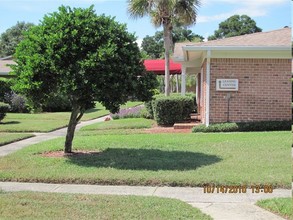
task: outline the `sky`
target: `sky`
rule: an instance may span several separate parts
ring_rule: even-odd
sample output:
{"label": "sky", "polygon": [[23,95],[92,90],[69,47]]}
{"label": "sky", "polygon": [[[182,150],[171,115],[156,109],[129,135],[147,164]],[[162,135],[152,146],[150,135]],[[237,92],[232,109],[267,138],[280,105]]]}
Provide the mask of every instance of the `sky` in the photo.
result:
{"label": "sky", "polygon": [[[86,8],[93,4],[97,14],[103,14],[115,17],[118,22],[127,24],[128,31],[136,34],[139,43],[147,35],[153,36],[156,31],[162,30],[154,27],[151,23],[149,17],[133,20],[127,12],[127,0],[0,0],[0,33],[2,33],[7,29],[14,25],[19,21],[31,22],[37,25],[45,14],[51,13],[58,10],[58,7],[62,5],[74,7],[79,7]],[[263,29],[263,31],[268,31],[282,28],[285,26],[291,26],[292,18],[291,19],[292,4],[290,0],[204,0],[200,0],[201,5],[198,9],[197,23],[189,28],[195,33],[201,35],[206,38],[214,33],[218,27],[219,23],[236,14],[240,15],[245,14],[249,16],[256,21],[257,26]]]}

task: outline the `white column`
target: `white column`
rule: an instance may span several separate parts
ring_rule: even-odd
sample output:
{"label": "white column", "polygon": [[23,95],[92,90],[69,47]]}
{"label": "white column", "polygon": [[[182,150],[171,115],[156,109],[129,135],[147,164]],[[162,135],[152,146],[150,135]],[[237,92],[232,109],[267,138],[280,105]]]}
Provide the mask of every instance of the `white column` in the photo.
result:
{"label": "white column", "polygon": [[205,111],[206,109],[205,114],[205,125],[208,126],[209,126],[209,120],[210,104],[210,64],[211,56],[211,52],[209,49],[207,52],[207,59],[206,82],[206,102]]}
{"label": "white column", "polygon": [[176,74],[176,93],[180,92],[179,91],[178,78],[178,74]]}
{"label": "white column", "polygon": [[184,96],[185,96],[186,90],[186,67],[182,66],[181,81],[181,95]]}

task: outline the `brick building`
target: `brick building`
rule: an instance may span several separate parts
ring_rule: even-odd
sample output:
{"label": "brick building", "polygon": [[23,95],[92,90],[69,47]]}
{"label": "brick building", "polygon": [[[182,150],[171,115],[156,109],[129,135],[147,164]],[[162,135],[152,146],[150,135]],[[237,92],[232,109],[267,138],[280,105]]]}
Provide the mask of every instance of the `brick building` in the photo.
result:
{"label": "brick building", "polygon": [[273,31],[257,33],[217,40],[198,43],[176,43],[173,57],[173,61],[182,64],[182,93],[185,94],[185,74],[195,74],[197,79],[197,86],[196,90],[198,109],[202,123],[206,124],[224,122],[271,121],[280,121],[291,120],[291,28],[285,28]]}

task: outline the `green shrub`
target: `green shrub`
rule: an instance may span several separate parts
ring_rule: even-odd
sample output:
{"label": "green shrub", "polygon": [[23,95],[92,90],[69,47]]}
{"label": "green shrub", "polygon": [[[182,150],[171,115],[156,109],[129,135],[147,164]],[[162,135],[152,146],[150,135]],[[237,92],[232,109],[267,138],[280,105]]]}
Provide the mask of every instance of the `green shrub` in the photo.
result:
{"label": "green shrub", "polygon": [[167,97],[165,98],[159,98],[153,101],[153,108],[154,118],[156,121],[158,125],[172,125],[176,122],[180,121],[182,117],[182,113],[183,107],[182,103],[177,100],[177,99]]}
{"label": "green shrub", "polygon": [[183,106],[182,113],[182,117],[183,121],[185,119],[189,119],[190,117],[190,113],[194,112],[195,108],[194,101],[193,97],[189,96],[181,96],[177,99],[181,100]]}
{"label": "green shrub", "polygon": [[205,125],[201,125],[195,126],[192,130],[192,132],[196,133],[197,132],[202,132],[206,133],[211,132],[236,132],[257,131],[276,131],[291,130],[291,121],[259,121],[257,122],[246,122],[230,123],[226,123],[212,124],[207,127]]}
{"label": "green shrub", "polygon": [[167,97],[160,95],[159,96],[155,96],[155,98],[152,102],[153,111],[154,119],[157,121],[158,125],[172,125],[176,122],[178,122],[186,119],[190,117],[190,113],[193,111],[194,107],[193,101],[191,97],[185,96],[175,95]]}
{"label": "green shrub", "polygon": [[[169,99],[170,97],[172,98],[176,97],[180,99],[182,98],[183,106],[183,117],[180,117],[180,121],[181,120],[189,118],[190,113],[192,112],[196,112],[196,97],[194,93],[186,93],[186,96],[181,96],[181,94],[179,93],[174,93],[170,94]],[[156,99],[165,98],[165,95],[163,94],[157,94],[152,97],[152,100],[144,103],[145,107],[147,111],[148,118],[153,119],[154,119],[154,115],[153,108],[154,110],[153,104]]]}
{"label": "green shrub", "polygon": [[7,112],[9,111],[10,107],[8,104],[1,102],[0,103],[0,121],[3,120],[6,115]]}
{"label": "green shrub", "polygon": [[148,101],[144,103],[145,108],[147,112],[147,114],[150,118],[151,119],[155,118],[154,117],[153,112],[152,102],[153,100],[149,101]]}
{"label": "green shrub", "polygon": [[0,102],[6,102],[5,97],[5,95],[11,93],[12,91],[11,87],[12,85],[12,80],[10,79],[4,79],[0,78]]}
{"label": "green shrub", "polygon": [[70,100],[65,96],[64,95],[56,94],[48,99],[45,105],[42,106],[42,110],[46,112],[66,112],[71,111],[72,107],[71,106]]}
{"label": "green shrub", "polygon": [[153,119],[153,115],[150,115],[147,109],[145,108],[147,107],[143,107],[140,111],[140,117],[143,118],[149,119]]}
{"label": "green shrub", "polygon": [[223,123],[219,124],[212,124],[207,127],[205,126],[207,125],[200,125],[193,127],[192,132],[202,132],[206,133],[211,132],[233,132],[238,131],[239,128],[238,127],[236,123]]}

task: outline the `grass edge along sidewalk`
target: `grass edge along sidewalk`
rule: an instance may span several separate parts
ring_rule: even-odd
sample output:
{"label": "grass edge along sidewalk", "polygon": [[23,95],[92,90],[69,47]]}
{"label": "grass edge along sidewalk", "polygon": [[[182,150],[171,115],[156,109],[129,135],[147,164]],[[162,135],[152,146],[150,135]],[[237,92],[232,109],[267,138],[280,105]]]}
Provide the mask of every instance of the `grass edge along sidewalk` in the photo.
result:
{"label": "grass edge along sidewalk", "polygon": [[[52,218],[71,219],[73,218],[82,219],[86,216],[87,219],[94,219],[98,216],[107,219],[139,219],[143,218],[152,219],[180,219],[178,218],[188,219],[211,220],[212,218],[188,204],[176,199],[153,197],[155,196],[142,197],[144,196],[98,195],[70,194],[65,194],[33,192],[0,192],[0,201],[1,205],[0,210],[0,215],[4,218],[16,219],[31,218]],[[72,209],[72,207],[78,207],[78,209]]]}
{"label": "grass edge along sidewalk", "polygon": [[27,133],[14,133],[0,132],[0,147],[4,145],[5,145],[16,142],[17,141],[23,140],[31,137],[34,137],[35,135]]}
{"label": "grass edge along sidewalk", "polygon": [[287,219],[292,220],[293,220],[292,197],[288,197],[284,198],[276,198],[261,200],[257,201],[256,205],[257,205],[262,208],[278,215]]}

